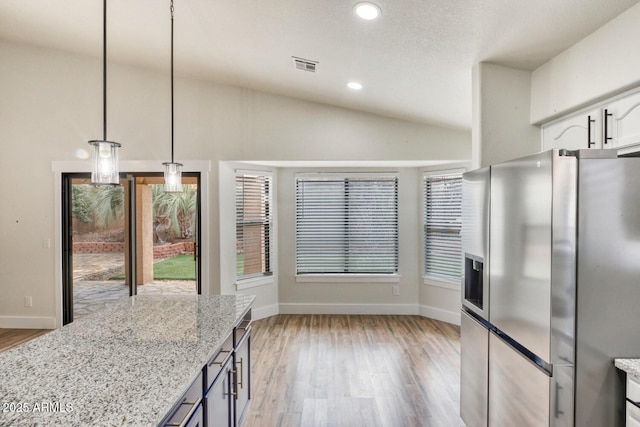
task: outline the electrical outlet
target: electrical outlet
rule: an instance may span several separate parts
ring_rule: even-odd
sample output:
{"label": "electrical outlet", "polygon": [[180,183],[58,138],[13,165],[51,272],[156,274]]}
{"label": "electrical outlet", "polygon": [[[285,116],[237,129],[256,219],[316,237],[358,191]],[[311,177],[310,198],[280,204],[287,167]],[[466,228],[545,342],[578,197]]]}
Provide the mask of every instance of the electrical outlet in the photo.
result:
{"label": "electrical outlet", "polygon": [[27,307],[32,307],[32,297],[30,296],[25,296],[24,299],[24,306]]}
{"label": "electrical outlet", "polygon": [[400,290],[399,285],[396,285],[392,286],[392,292],[394,296],[399,296],[400,294]]}

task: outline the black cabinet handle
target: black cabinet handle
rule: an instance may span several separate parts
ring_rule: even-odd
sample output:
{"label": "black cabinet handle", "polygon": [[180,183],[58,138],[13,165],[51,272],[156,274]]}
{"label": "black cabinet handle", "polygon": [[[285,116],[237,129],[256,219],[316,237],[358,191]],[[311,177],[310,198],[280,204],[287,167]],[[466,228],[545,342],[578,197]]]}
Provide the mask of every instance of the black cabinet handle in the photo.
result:
{"label": "black cabinet handle", "polygon": [[604,116],[603,114],[604,123],[603,142],[605,145],[608,144],[608,141],[613,139],[614,138],[608,136],[608,118],[612,116],[612,113],[608,113],[608,109],[604,109]]}
{"label": "black cabinet handle", "polygon": [[590,114],[589,116],[588,114],[588,121],[587,125],[588,135],[588,148],[591,148],[592,145],[595,145],[595,141],[592,141],[592,123],[595,123],[595,119],[592,119]]}

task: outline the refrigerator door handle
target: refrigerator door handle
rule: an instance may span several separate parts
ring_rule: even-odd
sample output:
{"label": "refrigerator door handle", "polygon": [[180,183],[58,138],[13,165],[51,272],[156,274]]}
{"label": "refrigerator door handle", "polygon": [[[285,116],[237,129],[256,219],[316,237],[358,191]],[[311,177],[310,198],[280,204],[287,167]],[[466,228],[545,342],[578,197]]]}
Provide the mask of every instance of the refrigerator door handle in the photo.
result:
{"label": "refrigerator door handle", "polygon": [[554,418],[558,418],[562,415],[564,415],[564,411],[560,411],[560,393],[563,388],[558,382],[555,382],[555,395],[554,399],[555,401],[554,408],[555,406],[554,414]]}
{"label": "refrigerator door handle", "polygon": [[549,413],[550,417],[549,422],[549,427],[574,427],[574,413],[573,392],[574,370],[573,365],[554,365],[552,380],[554,384],[550,387],[552,391],[551,395],[550,403],[552,407]]}

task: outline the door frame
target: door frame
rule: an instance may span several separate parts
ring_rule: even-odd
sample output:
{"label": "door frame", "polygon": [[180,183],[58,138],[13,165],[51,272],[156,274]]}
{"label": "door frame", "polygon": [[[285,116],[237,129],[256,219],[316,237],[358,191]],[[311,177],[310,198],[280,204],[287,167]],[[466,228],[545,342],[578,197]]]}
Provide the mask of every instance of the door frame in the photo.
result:
{"label": "door frame", "polygon": [[[62,178],[63,174],[84,173],[90,173],[90,163],[86,161],[52,161],[52,171],[54,178],[54,218],[55,224],[54,228],[55,296],[55,328],[62,326],[64,317],[63,312],[63,279],[62,214],[63,191]],[[198,227],[200,247],[196,249],[198,252],[200,271],[198,272],[200,293],[206,295],[210,294],[208,285],[201,285],[210,283],[209,276],[210,271],[209,266],[210,253],[209,234],[209,182],[211,170],[211,161],[195,160],[197,161],[182,161],[184,173],[199,173],[200,177],[198,189],[200,217],[198,219]],[[133,171],[141,173],[163,173],[163,167],[160,161],[154,160],[146,160],[142,161],[120,161],[120,171]]]}

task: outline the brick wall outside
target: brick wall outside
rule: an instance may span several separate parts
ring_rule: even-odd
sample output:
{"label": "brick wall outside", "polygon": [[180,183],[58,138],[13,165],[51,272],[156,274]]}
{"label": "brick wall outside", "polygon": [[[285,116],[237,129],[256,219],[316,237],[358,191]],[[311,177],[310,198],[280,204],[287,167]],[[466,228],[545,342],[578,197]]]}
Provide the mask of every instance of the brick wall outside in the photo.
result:
{"label": "brick wall outside", "polygon": [[260,224],[256,225],[243,226],[243,237],[245,244],[243,245],[244,263],[244,275],[254,274],[263,272],[265,268],[264,263],[265,256],[264,251],[265,244],[264,239],[264,226]]}
{"label": "brick wall outside", "polygon": [[154,246],[154,259],[170,258],[182,254],[193,254],[194,250],[194,242],[179,242],[177,243],[165,245]]}
{"label": "brick wall outside", "polygon": [[124,242],[73,242],[73,252],[82,253],[105,253],[124,252]]}
{"label": "brick wall outside", "polygon": [[[111,253],[124,252],[124,242],[73,242],[73,249],[74,253]],[[170,258],[182,254],[193,254],[195,246],[194,242],[179,242],[173,244],[154,246],[153,251],[153,255],[154,259]]]}

